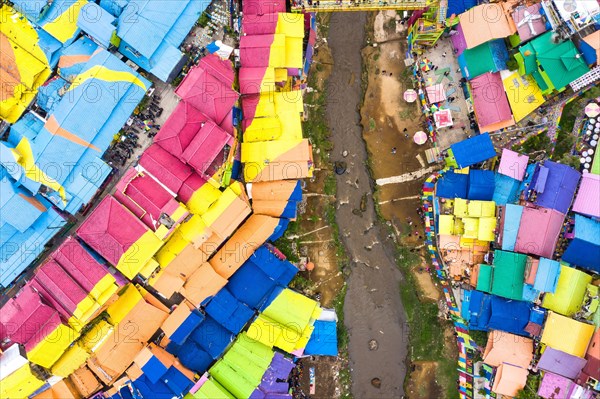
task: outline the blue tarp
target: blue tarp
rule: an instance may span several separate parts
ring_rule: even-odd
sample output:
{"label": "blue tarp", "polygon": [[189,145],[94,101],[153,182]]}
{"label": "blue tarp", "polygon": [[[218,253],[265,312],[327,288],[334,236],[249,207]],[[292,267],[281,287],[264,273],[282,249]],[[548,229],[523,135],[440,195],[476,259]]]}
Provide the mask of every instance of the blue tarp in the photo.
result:
{"label": "blue tarp", "polygon": [[254,311],[252,310],[243,303],[237,300],[226,288],[222,288],[210,301],[205,307],[206,313],[210,316],[217,322],[234,334],[238,334],[254,314]]}
{"label": "blue tarp", "polygon": [[510,251],[514,251],[515,244],[516,242],[521,219],[523,211],[523,207],[519,205],[507,204],[505,207],[503,228],[502,241],[502,250]]}
{"label": "blue tarp", "polygon": [[453,171],[449,171],[442,176],[438,181],[436,187],[436,196],[443,198],[460,198],[467,199],[468,175],[466,174],[454,173]]}
{"label": "blue tarp", "polygon": [[488,133],[484,133],[454,144],[450,147],[459,168],[463,168],[469,166],[479,163],[496,156],[496,153],[491,139]]}
{"label": "blue tarp", "polygon": [[338,356],[337,337],[337,329],[335,321],[325,321],[317,320],[314,324],[314,330],[303,354],[309,355]]}
{"label": "blue tarp", "polygon": [[535,289],[541,292],[547,292],[554,293],[556,289],[561,267],[559,262],[554,260],[547,259],[542,257],[539,262],[535,279],[534,286]]}
{"label": "blue tarp", "polygon": [[567,165],[561,164],[548,160],[544,162],[544,167],[548,169],[548,175],[543,193],[538,193],[535,203],[540,206],[556,210],[564,214],[568,212],[574,197],[581,175],[579,172]]}
{"label": "blue tarp", "polygon": [[570,243],[562,257],[563,260],[571,264],[582,267],[600,274],[600,222],[577,214],[575,216],[575,237]]}
{"label": "blue tarp", "polygon": [[486,170],[470,170],[469,177],[468,192],[467,196],[469,200],[481,200],[488,201],[493,199],[495,187],[495,177],[494,172]]}
{"label": "blue tarp", "polygon": [[495,188],[492,200],[498,205],[504,205],[517,202],[519,194],[519,188],[520,182],[517,180],[505,175],[499,173],[495,173]]}
{"label": "blue tarp", "polygon": [[474,290],[471,293],[469,308],[470,315],[469,324],[469,329],[487,331],[489,328],[489,323],[492,311],[491,306],[492,296],[482,292]]}
{"label": "blue tarp", "polygon": [[491,329],[503,331],[518,335],[529,336],[525,329],[530,317],[530,313],[531,305],[526,302],[506,299],[495,296],[493,296],[491,300],[491,315],[488,326]]}

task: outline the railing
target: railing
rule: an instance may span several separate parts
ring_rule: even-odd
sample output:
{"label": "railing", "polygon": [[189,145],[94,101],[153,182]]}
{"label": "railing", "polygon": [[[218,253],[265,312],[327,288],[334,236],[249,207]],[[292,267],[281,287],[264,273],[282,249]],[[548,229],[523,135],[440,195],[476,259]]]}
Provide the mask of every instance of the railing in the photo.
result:
{"label": "railing", "polygon": [[351,11],[366,11],[389,10],[416,10],[421,9],[427,6],[427,0],[399,0],[377,1],[370,0],[362,1],[350,1],[346,0],[342,1],[328,0],[313,0],[309,1],[292,1],[292,11],[297,12],[305,11],[310,12],[328,12]]}

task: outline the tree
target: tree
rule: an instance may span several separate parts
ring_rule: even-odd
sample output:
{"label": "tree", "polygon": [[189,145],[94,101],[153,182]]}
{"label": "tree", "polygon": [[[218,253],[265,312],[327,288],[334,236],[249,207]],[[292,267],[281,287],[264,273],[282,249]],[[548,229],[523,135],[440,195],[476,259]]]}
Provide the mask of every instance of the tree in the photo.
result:
{"label": "tree", "polygon": [[540,397],[536,394],[539,388],[541,378],[539,374],[529,374],[527,378],[527,382],[524,388],[518,392],[515,398],[518,399],[537,399]]}

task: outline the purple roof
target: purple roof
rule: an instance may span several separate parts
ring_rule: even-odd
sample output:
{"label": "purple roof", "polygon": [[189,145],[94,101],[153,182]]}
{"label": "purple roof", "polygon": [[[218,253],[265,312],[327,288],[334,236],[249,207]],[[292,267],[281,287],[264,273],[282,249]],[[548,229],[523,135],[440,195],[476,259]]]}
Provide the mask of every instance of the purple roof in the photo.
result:
{"label": "purple roof", "polygon": [[[257,399],[265,397],[271,397],[271,394],[287,394],[289,389],[289,384],[285,382],[277,382],[278,379],[285,380],[287,379],[291,371],[295,366],[292,360],[285,357],[280,353],[275,353],[272,361],[269,367],[264,374],[260,385],[251,397]],[[259,389],[263,393],[262,397],[260,394]]]}
{"label": "purple roof", "polygon": [[464,35],[460,22],[457,26],[456,31],[459,33],[451,35],[451,41],[453,46],[457,51],[456,57],[460,56],[462,53],[467,47],[466,41]]}
{"label": "purple roof", "polygon": [[538,194],[535,204],[544,207],[554,209],[564,214],[568,212],[574,197],[581,175],[578,171],[566,165],[547,160],[544,165],[548,170],[548,177],[543,192]]}
{"label": "purple roof", "polygon": [[546,371],[555,373],[564,377],[573,379],[576,378],[587,362],[586,359],[582,358],[548,347],[547,347],[538,363],[538,368]]}
{"label": "purple roof", "polygon": [[544,398],[548,399],[569,398],[571,393],[575,389],[576,385],[573,381],[559,375],[548,372],[546,372],[543,377],[542,381],[538,390],[538,395]]}
{"label": "purple roof", "polygon": [[505,148],[503,149],[500,163],[498,173],[508,176],[519,181],[522,181],[525,174],[529,158],[527,155],[522,155],[518,153]]}
{"label": "purple roof", "polygon": [[573,207],[573,211],[582,214],[594,217],[600,217],[600,201],[597,200],[600,198],[600,175],[597,175],[588,173],[584,173],[582,179]]}

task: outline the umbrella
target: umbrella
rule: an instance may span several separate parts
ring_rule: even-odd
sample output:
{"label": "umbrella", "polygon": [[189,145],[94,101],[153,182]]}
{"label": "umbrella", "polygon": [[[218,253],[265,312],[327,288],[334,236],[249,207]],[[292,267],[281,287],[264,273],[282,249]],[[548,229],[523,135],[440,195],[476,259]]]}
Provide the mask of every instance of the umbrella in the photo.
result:
{"label": "umbrella", "polygon": [[589,156],[588,156],[585,158],[586,162],[591,162],[592,160],[593,159]]}
{"label": "umbrella", "polygon": [[585,114],[588,116],[593,118],[599,115],[600,115],[600,107],[598,104],[594,103],[589,103],[585,108]]}
{"label": "umbrella", "polygon": [[580,162],[581,164],[585,164],[586,160],[583,156],[581,159],[580,157]]}
{"label": "umbrella", "polygon": [[588,155],[593,155],[595,151],[593,150],[595,149],[590,149],[586,152],[588,152]]}
{"label": "umbrella", "polygon": [[405,91],[403,96],[404,100],[410,103],[414,102],[417,98],[417,94],[416,91],[412,89],[409,89]]}
{"label": "umbrella", "polygon": [[427,140],[427,135],[426,133],[422,131],[419,131],[414,134],[413,139],[416,144],[420,145],[424,144]]}

